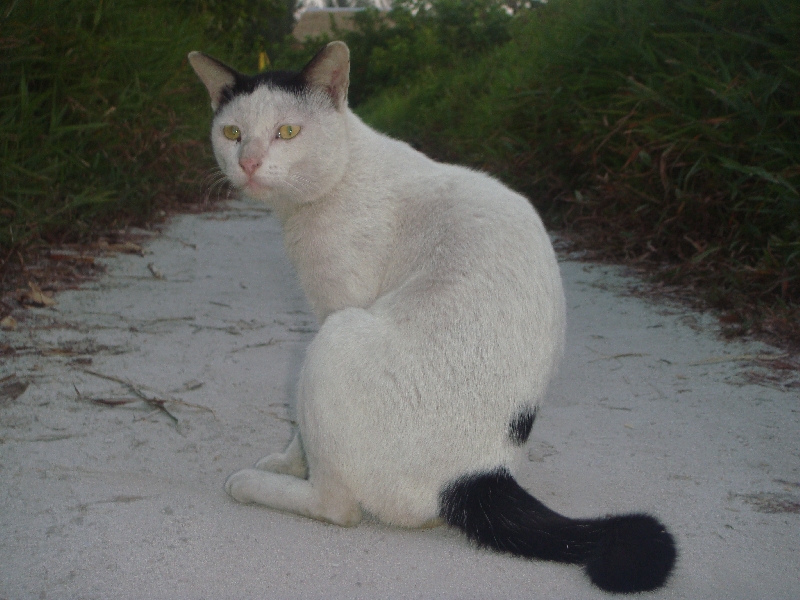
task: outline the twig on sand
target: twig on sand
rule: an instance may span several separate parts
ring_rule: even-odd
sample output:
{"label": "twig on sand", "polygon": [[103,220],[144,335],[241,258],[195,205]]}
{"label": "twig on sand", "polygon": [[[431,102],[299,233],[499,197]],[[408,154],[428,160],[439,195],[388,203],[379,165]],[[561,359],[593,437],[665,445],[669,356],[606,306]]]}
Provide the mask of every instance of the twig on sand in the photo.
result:
{"label": "twig on sand", "polygon": [[[143,421],[148,419],[152,416],[162,411],[162,407],[160,407],[156,408],[156,409],[141,417],[136,418],[133,422]],[[167,412],[168,415],[174,419],[177,425],[177,419]]]}
{"label": "twig on sand", "polygon": [[150,262],[152,263],[148,263],[147,267],[153,276],[157,279],[164,279],[164,276],[162,272],[156,267],[154,263]]}
{"label": "twig on sand", "polygon": [[771,361],[786,357],[787,353],[781,354],[747,354],[713,357],[698,361],[687,363],[691,366],[707,365],[712,364],[717,364],[725,362],[748,361],[756,360],[765,361]]}
{"label": "twig on sand", "polygon": [[602,360],[613,360],[622,358],[633,357],[642,357],[649,356],[649,354],[641,353],[620,353],[622,354],[606,355],[601,355],[597,358],[590,360],[589,363],[596,362]]}
{"label": "twig on sand", "polygon": [[[141,400],[155,409],[154,411],[144,417],[135,420],[139,421],[145,419],[158,412],[162,412],[168,416],[176,425],[180,420],[167,409],[166,403],[173,403],[200,410],[209,412],[216,417],[214,411],[207,407],[191,403],[172,397],[163,398],[146,394],[140,387],[129,381],[115,376],[105,374],[88,369],[82,369],[82,371],[90,375],[118,383],[124,386],[134,394],[137,398],[103,399],[87,399],[95,403],[110,406],[118,406]],[[81,398],[81,395],[76,388],[79,398]]]}

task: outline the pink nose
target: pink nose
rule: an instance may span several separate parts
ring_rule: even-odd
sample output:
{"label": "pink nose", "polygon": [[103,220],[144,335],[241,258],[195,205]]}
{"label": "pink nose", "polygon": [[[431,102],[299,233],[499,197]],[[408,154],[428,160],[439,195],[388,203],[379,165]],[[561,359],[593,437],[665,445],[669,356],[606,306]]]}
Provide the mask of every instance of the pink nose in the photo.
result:
{"label": "pink nose", "polygon": [[262,164],[260,159],[256,158],[241,158],[239,163],[244,172],[250,177],[254,176],[253,175]]}

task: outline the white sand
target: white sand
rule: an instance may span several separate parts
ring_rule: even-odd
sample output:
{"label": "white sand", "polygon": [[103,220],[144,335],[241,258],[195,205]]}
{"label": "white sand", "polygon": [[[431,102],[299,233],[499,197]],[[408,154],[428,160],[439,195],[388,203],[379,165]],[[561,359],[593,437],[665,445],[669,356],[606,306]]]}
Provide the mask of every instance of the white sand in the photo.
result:
{"label": "white sand", "polygon": [[[0,359],[0,389],[16,381],[31,384],[21,396],[0,395],[0,598],[158,598],[215,599],[284,598],[604,599],[577,568],[525,561],[474,549],[456,532],[443,528],[421,531],[398,530],[369,520],[348,530],[231,501],[221,488],[227,475],[284,446],[289,438],[291,390],[304,349],[316,327],[283,253],[278,225],[266,212],[237,203],[226,212],[177,218],[166,233],[149,244],[149,255],[111,257],[108,275],[78,291],[61,293],[53,309],[32,309],[35,324],[0,333],[18,351]],[[555,510],[574,517],[643,510],[657,514],[670,526],[680,545],[679,566],[669,585],[648,598],[738,599],[800,598],[800,390],[748,383],[745,373],[761,369],[745,360],[703,361],[776,351],[762,344],[719,341],[708,317],[620,294],[631,284],[615,268],[562,262],[568,301],[569,334],[566,361],[535,426],[518,477],[525,487]],[[136,391],[186,402],[165,405],[178,421],[140,401],[109,408],[89,399],[134,399]],[[131,382],[136,389],[88,373],[85,369]],[[165,275],[155,279],[147,263]]]}

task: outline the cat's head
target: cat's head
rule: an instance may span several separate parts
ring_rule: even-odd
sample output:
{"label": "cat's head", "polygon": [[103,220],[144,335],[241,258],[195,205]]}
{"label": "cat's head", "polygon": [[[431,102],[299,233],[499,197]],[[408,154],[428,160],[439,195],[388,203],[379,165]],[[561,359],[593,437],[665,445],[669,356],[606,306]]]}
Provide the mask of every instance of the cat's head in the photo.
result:
{"label": "cat's head", "polygon": [[252,76],[245,75],[209,56],[199,52],[189,53],[190,64],[208,90],[214,112],[211,139],[217,162],[229,181],[247,196],[278,206],[288,206],[313,202],[334,186],[343,177],[348,159],[347,120],[347,93],[349,81],[349,50],[343,42],[332,42],[325,47],[299,72],[271,71]]}

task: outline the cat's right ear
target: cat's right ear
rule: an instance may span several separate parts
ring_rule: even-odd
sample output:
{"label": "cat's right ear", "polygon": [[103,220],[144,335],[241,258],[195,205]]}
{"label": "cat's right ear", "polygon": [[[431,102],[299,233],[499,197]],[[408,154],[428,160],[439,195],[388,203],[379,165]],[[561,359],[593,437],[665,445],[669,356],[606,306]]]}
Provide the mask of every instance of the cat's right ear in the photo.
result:
{"label": "cat's right ear", "polygon": [[330,43],[317,54],[304,68],[301,73],[301,77],[310,87],[323,90],[331,99],[337,110],[341,110],[347,103],[347,94],[349,85],[350,55],[347,45],[339,40]]}
{"label": "cat's right ear", "polygon": [[237,78],[237,72],[231,68],[217,60],[200,52],[194,51],[188,54],[188,59],[192,67],[209,92],[212,110],[216,111],[223,97],[224,90],[235,85]]}

